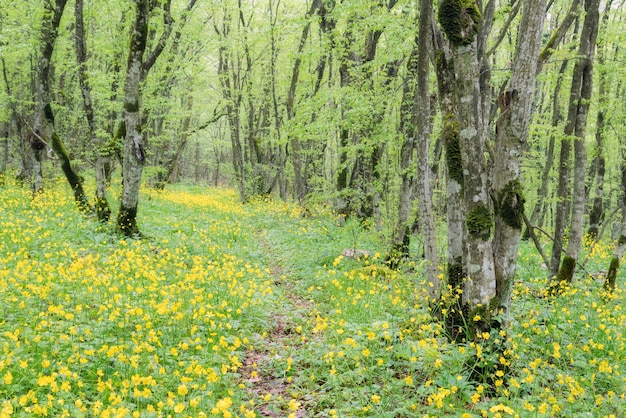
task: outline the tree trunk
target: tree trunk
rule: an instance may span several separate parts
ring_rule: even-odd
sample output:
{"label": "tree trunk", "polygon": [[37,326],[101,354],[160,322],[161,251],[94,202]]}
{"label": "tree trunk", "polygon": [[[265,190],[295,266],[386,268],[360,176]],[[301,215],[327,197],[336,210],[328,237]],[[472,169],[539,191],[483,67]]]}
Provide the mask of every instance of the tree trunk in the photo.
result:
{"label": "tree trunk", "polygon": [[613,292],[616,286],[616,281],[618,270],[620,266],[620,261],[622,258],[626,249],[626,156],[624,142],[622,142],[621,151],[622,158],[621,167],[621,196],[618,203],[621,205],[621,228],[620,232],[613,255],[611,259],[604,285],[604,289],[608,292]]}
{"label": "tree trunk", "polygon": [[446,212],[447,236],[447,278],[448,286],[452,300],[444,319],[449,338],[454,341],[464,337],[465,321],[462,315],[462,307],[459,298],[462,293],[463,278],[467,277],[463,257],[463,245],[466,236],[465,211],[462,203],[463,189],[463,156],[460,151],[459,136],[459,124],[457,118],[457,106],[454,85],[454,65],[449,44],[443,37],[441,32],[436,30],[434,38],[436,45],[435,57],[439,102],[442,118],[441,142],[445,151],[446,165]]}
{"label": "tree trunk", "polygon": [[[598,100],[599,106],[596,122],[596,146],[592,168],[596,170],[591,173],[595,178],[595,194],[591,211],[589,215],[589,227],[586,234],[593,240],[598,241],[602,238],[598,236],[604,218],[604,190],[605,162],[604,147],[605,123],[605,110],[608,98],[607,85],[606,69],[603,68],[605,63],[604,56],[604,45],[599,45],[598,50],[598,64],[600,64]],[[612,5],[612,0],[609,0],[603,13],[602,22],[603,30],[606,26]]]}
{"label": "tree trunk", "polygon": [[429,80],[429,65],[432,37],[432,30],[431,26],[433,9],[431,0],[420,0],[419,32],[417,43],[418,54],[417,59],[417,89],[414,104],[414,112],[416,116],[417,129],[416,136],[416,146],[418,157],[416,178],[418,183],[417,192],[422,231],[424,239],[424,254],[426,262],[426,282],[431,306],[435,306],[439,299],[441,290],[441,282],[439,278],[439,258],[437,250],[436,230],[434,221],[432,188],[430,176],[430,163],[429,165],[431,122]]}
{"label": "tree trunk", "polygon": [[[469,318],[479,315],[487,321],[490,316],[490,302],[496,295],[496,284],[492,240],[493,218],[487,180],[488,179],[487,164],[485,160],[486,144],[486,136],[483,120],[483,101],[481,96],[477,33],[481,20],[481,14],[475,1],[471,1],[466,8],[459,7],[459,3],[452,0],[445,0],[440,3],[439,20],[451,44],[454,58],[455,85],[458,107],[459,135],[460,152],[463,156],[463,202],[466,213],[467,234],[464,238],[464,252],[463,256],[468,276],[462,296],[463,303],[467,305]],[[489,328],[489,323],[485,321],[468,321],[469,331],[472,337],[483,328]]]}
{"label": "tree trunk", "polygon": [[569,138],[573,130],[574,136],[574,150],[575,158],[572,209],[570,228],[566,253],[553,285],[558,286],[563,282],[571,283],[581,248],[584,223],[585,203],[585,182],[587,157],[585,140],[588,111],[593,88],[593,63],[599,23],[599,6],[600,0],[586,0],[585,5],[586,13],[582,31],[579,51],[573,74],[566,134]]}
{"label": "tree trunk", "polygon": [[[538,199],[530,218],[531,225],[543,226],[544,215],[545,215],[546,198],[548,194],[548,189],[551,171],[554,164],[554,154],[556,137],[553,131],[550,135],[548,146],[546,150],[546,156],[541,178],[541,185],[538,194]],[[564,74],[568,64],[568,60],[564,60],[561,66],[554,90],[553,96],[552,113],[552,119],[551,124],[554,131],[557,128],[562,119],[560,107],[560,92]],[[523,239],[530,238],[530,232],[528,229]]]}
{"label": "tree trunk", "polygon": [[91,96],[91,89],[87,80],[88,76],[85,32],[84,28],[83,7],[83,0],[75,0],[75,20],[76,24],[75,35],[75,46],[78,65],[78,75],[79,83],[83,99],[83,109],[87,119],[91,144],[95,150],[96,156],[95,168],[96,174],[96,214],[99,220],[103,222],[108,222],[111,212],[109,204],[106,197],[107,185],[106,166],[109,162],[110,157],[103,155],[102,149],[104,142],[95,135],[96,130],[94,112]]}
{"label": "tree trunk", "polygon": [[125,82],[124,108],[122,114],[122,119],[125,126],[125,132],[122,169],[122,194],[117,222],[117,229],[127,236],[134,236],[139,234],[136,218],[137,213],[142,172],[146,159],[146,154],[144,148],[144,137],[142,132],[141,105],[142,95],[141,84],[164,49],[167,41],[172,31],[173,23],[170,13],[171,0],[165,0],[161,6],[163,10],[164,25],[163,32],[150,53],[145,57],[150,13],[158,4],[149,0],[135,0],[136,8],[135,20],[133,24]]}
{"label": "tree trunk", "polygon": [[523,222],[524,202],[522,182],[520,175],[521,164],[527,144],[530,122],[532,114],[531,106],[533,100],[535,80],[537,72],[537,60],[541,46],[541,37],[545,13],[545,0],[530,0],[525,2],[519,32],[524,35],[518,37],[511,78],[507,90],[502,93],[499,99],[500,113],[496,126],[496,141],[493,172],[493,194],[495,209],[495,233],[493,241],[493,250],[495,265],[496,287],[496,300],[498,312],[504,314],[505,325],[508,327],[512,286],[517,264],[517,255]]}
{"label": "tree trunk", "polygon": [[6,176],[7,165],[9,154],[9,123],[4,123],[0,132],[0,142],[2,142],[2,158],[0,162],[0,185],[4,184]]}
{"label": "tree trunk", "polygon": [[[41,36],[42,44],[38,62],[37,101],[39,108],[37,112],[32,137],[41,136],[37,138],[44,143],[46,138],[50,141],[50,145],[62,162],[62,169],[73,191],[75,200],[82,211],[89,212],[91,208],[85,195],[82,185],[82,178],[73,170],[69,156],[63,144],[54,127],[54,116],[50,102],[50,79],[51,62],[60,22],[67,0],[56,0],[54,7],[51,2],[46,3],[44,13]],[[35,154],[35,178],[34,191],[40,191],[42,186],[41,161],[44,147],[33,147]]]}
{"label": "tree trunk", "polygon": [[140,111],[141,107],[141,91],[142,67],[148,34],[149,6],[149,0],[136,0],[136,15],[132,30],[125,84],[124,108],[122,114],[122,119],[126,128],[124,143],[122,168],[123,186],[119,213],[116,227],[127,236],[136,236],[139,232],[136,220],[139,197],[139,191],[143,167],[145,162],[144,139],[142,134],[141,117]]}

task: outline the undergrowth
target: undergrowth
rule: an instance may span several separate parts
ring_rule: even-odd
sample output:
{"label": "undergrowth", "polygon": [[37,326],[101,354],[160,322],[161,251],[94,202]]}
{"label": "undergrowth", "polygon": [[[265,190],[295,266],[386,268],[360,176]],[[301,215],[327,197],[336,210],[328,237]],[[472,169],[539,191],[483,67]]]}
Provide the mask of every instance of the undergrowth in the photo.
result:
{"label": "undergrowth", "polygon": [[[502,336],[486,336],[484,343],[449,344],[444,327],[430,318],[422,272],[423,262],[417,258],[396,271],[386,267],[379,236],[356,223],[341,224],[322,206],[303,213],[297,206],[264,199],[241,205],[232,190],[184,186],[142,191],[138,221],[145,238],[131,241],[116,234],[113,226],[80,215],[61,180],[37,197],[8,181],[0,190],[0,351],[0,417],[53,416],[236,416],[403,417],[426,416],[494,417],[625,416],[626,390],[623,272],[613,296],[604,295],[599,277],[610,259],[611,245],[594,246],[587,268],[594,276],[582,275],[558,297],[546,296],[546,273],[532,247],[522,244],[513,298],[513,324],[507,336],[512,353],[507,376],[491,376],[497,387],[493,392],[479,379],[471,378],[473,360],[489,356],[488,343]],[[341,255],[346,248],[367,250],[358,260]]]}

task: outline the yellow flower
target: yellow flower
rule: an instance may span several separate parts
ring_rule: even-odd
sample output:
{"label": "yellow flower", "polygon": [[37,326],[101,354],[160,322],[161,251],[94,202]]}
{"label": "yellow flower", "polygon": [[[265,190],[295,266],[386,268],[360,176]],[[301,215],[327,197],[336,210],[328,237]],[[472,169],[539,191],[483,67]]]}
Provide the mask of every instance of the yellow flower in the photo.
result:
{"label": "yellow flower", "polygon": [[379,403],[381,399],[382,398],[378,395],[372,395],[371,397],[371,401],[374,403]]}
{"label": "yellow flower", "polygon": [[174,408],[174,413],[175,411],[178,415],[179,414],[185,409],[185,405],[182,403],[178,403]]}
{"label": "yellow flower", "polygon": [[183,384],[178,387],[177,391],[180,396],[183,396],[187,394],[188,393],[188,389],[186,385]]}

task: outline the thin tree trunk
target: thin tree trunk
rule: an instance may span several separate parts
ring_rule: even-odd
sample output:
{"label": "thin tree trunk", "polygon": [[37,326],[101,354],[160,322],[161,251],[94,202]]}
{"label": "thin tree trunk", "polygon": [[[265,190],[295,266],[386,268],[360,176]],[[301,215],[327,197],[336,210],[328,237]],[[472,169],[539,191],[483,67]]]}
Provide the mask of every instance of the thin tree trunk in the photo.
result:
{"label": "thin tree trunk", "polygon": [[625,148],[622,141],[622,147],[621,152],[622,156],[621,169],[621,196],[619,202],[621,206],[621,227],[619,235],[613,255],[611,259],[604,285],[604,289],[609,292],[613,292],[616,286],[616,280],[618,271],[620,266],[620,262],[626,249],[626,156],[624,150]]}
{"label": "thin tree trunk", "polygon": [[2,126],[0,137],[0,142],[2,142],[2,159],[0,162],[0,185],[4,184],[6,176],[6,172],[8,159],[9,155],[9,136],[10,138],[9,129],[9,124],[5,122]]}
{"label": "thin tree trunk", "polygon": [[[604,187],[605,165],[604,134],[605,136],[605,111],[608,97],[606,71],[603,67],[605,62],[604,57],[604,45],[598,46],[598,64],[600,65],[598,98],[599,107],[596,119],[596,147],[592,169],[596,169],[591,173],[595,178],[595,193],[592,208],[589,217],[589,227],[586,234],[595,241],[602,239],[598,234],[602,223],[604,219]],[[609,0],[603,13],[602,22],[603,28],[606,28],[613,0]]]}
{"label": "thin tree trunk", "polygon": [[[538,194],[538,200],[534,208],[530,218],[531,225],[543,226],[543,216],[545,213],[546,198],[548,194],[548,189],[552,168],[554,164],[554,156],[556,136],[554,132],[550,134],[541,180],[541,185]],[[552,114],[552,121],[551,126],[555,131],[562,119],[560,107],[560,92],[564,74],[568,64],[568,60],[564,60],[560,68],[553,95]],[[529,230],[526,231],[530,234]]]}
{"label": "thin tree trunk", "polygon": [[[45,139],[49,139],[50,145],[62,162],[62,169],[74,193],[75,200],[82,211],[89,212],[91,208],[83,190],[81,177],[73,170],[69,156],[63,144],[54,127],[54,116],[50,102],[50,79],[51,62],[60,22],[67,0],[56,0],[55,6],[50,2],[46,3],[44,13],[41,36],[42,44],[38,64],[37,102],[39,106],[35,121],[33,136],[40,136],[39,140],[45,143]],[[35,147],[35,165],[36,173],[34,191],[40,191],[42,186],[41,165],[42,148]]]}
{"label": "thin tree trunk", "polygon": [[429,69],[430,52],[432,45],[432,21],[433,5],[431,0],[420,0],[419,30],[417,44],[418,53],[417,60],[417,86],[414,104],[414,112],[416,116],[417,129],[416,136],[416,145],[418,157],[416,178],[418,183],[417,192],[422,231],[424,239],[424,254],[426,261],[426,282],[431,306],[435,306],[439,299],[441,291],[441,282],[439,278],[439,258],[437,250],[436,230],[434,220],[432,190],[429,159],[430,151],[431,115],[430,110]]}
{"label": "thin tree trunk", "polygon": [[87,80],[88,76],[86,45],[83,12],[83,0],[75,0],[75,46],[78,65],[78,75],[79,83],[83,99],[83,107],[88,124],[90,141],[95,150],[96,156],[95,168],[96,174],[96,203],[95,208],[98,219],[103,222],[108,222],[110,217],[111,211],[106,195],[107,189],[106,166],[110,158],[102,154],[102,149],[104,142],[95,135],[96,130],[94,112],[91,96],[91,89]]}
{"label": "thin tree trunk", "polygon": [[566,136],[571,135],[571,129],[574,133],[574,152],[575,156],[574,179],[571,222],[566,253],[554,283],[558,287],[562,282],[571,283],[573,278],[575,267],[582,245],[585,205],[585,182],[587,157],[585,140],[588,111],[593,88],[593,63],[599,23],[599,6],[600,0],[586,0],[585,5],[586,15],[582,30],[580,47],[573,74]]}

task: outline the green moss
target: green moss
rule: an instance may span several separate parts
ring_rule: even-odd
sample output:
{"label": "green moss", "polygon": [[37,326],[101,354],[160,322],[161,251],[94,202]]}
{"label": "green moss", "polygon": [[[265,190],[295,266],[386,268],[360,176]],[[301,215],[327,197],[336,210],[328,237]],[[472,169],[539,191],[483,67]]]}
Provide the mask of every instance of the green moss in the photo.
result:
{"label": "green moss", "polygon": [[[620,262],[619,258],[613,257],[611,260],[610,266],[607,275],[606,280],[603,287],[605,291],[609,292],[613,292],[615,288],[616,282],[617,270],[618,272]],[[621,238],[624,236],[620,237]]]}
{"label": "green moss", "polygon": [[520,181],[516,179],[511,181],[502,189],[498,193],[498,201],[495,207],[496,212],[501,219],[509,226],[515,229],[521,230],[523,223],[523,215],[525,199],[524,198],[522,192],[523,187]]}
{"label": "green moss", "polygon": [[626,244],[626,236],[624,235],[620,235],[619,239],[618,240],[618,245],[622,245]]}
{"label": "green moss", "polygon": [[484,205],[479,205],[467,214],[466,223],[468,232],[471,236],[485,240],[489,239],[491,235],[491,229],[493,221],[491,212]]}
{"label": "green moss", "polygon": [[444,124],[441,133],[446,149],[446,159],[449,177],[459,183],[462,187],[464,183],[463,179],[462,156],[459,138],[460,130],[458,122],[454,115],[449,114],[445,116]]}
{"label": "green moss", "polygon": [[474,40],[482,20],[482,16],[475,0],[443,0],[440,4],[438,14],[438,18],[441,26],[446,35],[453,45],[460,46],[471,44]]}
{"label": "green moss", "polygon": [[106,198],[96,198],[96,213],[98,220],[104,223],[108,222],[110,218],[111,212],[108,202]]}
{"label": "green moss", "polygon": [[118,217],[117,224],[117,230],[123,234],[128,237],[135,237],[140,235],[137,224],[136,219],[137,212],[137,208],[128,208],[122,205],[121,205]]}
{"label": "green moss", "polygon": [[573,258],[566,255],[563,259],[561,266],[557,275],[555,279],[558,284],[563,283],[571,283],[573,278],[574,273],[576,264],[576,260]]}
{"label": "green moss", "polygon": [[139,110],[139,102],[136,100],[133,101],[124,103],[124,109],[129,113],[137,113]]}

